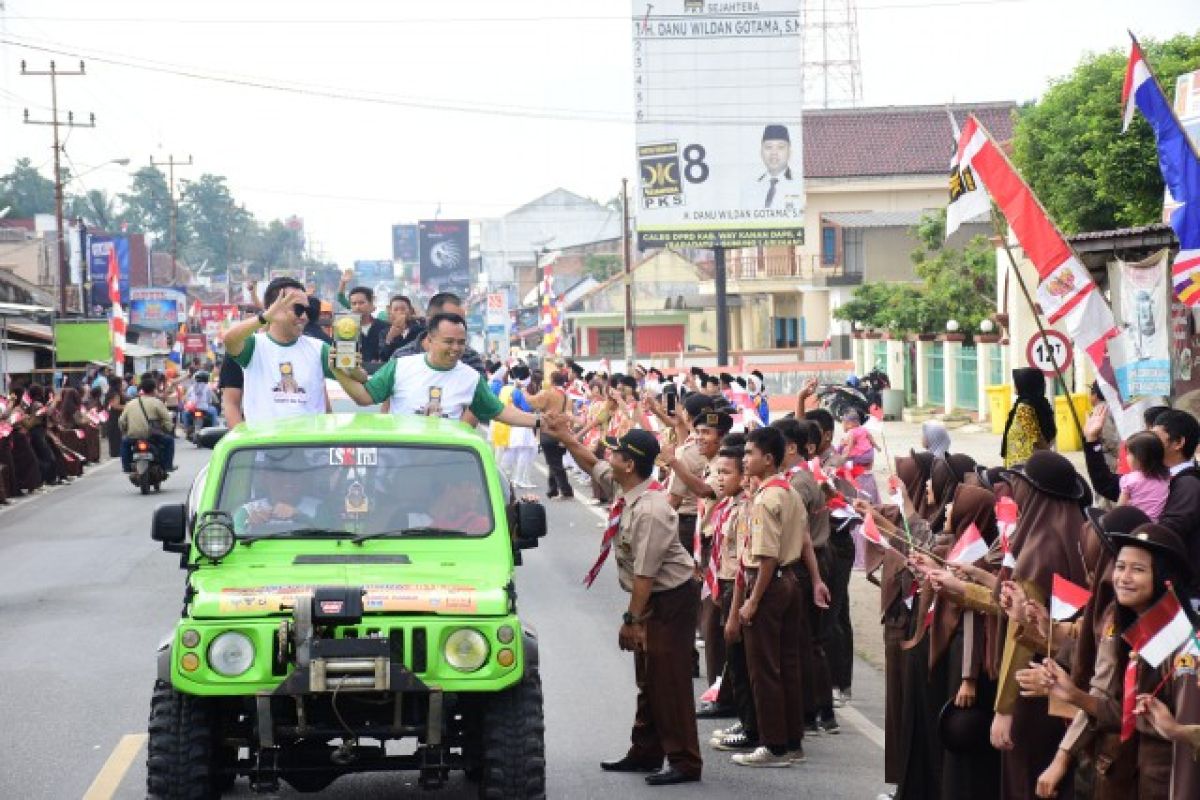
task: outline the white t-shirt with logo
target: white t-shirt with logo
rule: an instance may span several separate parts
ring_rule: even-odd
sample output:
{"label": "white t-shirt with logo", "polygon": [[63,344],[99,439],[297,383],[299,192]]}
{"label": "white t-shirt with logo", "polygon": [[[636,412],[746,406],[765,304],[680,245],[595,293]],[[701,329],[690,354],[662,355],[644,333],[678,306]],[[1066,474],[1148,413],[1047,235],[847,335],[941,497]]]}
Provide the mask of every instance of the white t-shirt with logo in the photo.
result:
{"label": "white t-shirt with logo", "polygon": [[373,401],[379,404],[390,397],[392,414],[414,414],[459,420],[468,408],[481,421],[489,421],[503,411],[504,406],[490,389],[486,378],[474,369],[460,362],[450,369],[444,370],[430,366],[424,353],[390,360],[372,375],[365,386]]}
{"label": "white t-shirt with logo", "polygon": [[248,423],[308,414],[317,414],[326,412],[325,377],[334,377],[328,365],[328,345],[315,338],[303,335],[290,345],[274,341],[266,332],[258,332],[244,342],[242,350],[234,359],[244,370],[243,395],[243,415]]}

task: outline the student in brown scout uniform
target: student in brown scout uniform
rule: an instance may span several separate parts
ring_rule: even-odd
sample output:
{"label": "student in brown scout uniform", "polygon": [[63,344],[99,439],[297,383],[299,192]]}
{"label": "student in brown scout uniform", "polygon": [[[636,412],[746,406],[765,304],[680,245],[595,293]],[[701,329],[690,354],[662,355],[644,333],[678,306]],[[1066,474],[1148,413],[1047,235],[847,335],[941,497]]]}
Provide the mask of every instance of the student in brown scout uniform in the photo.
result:
{"label": "student in brown scout uniform", "polygon": [[804,610],[795,570],[803,555],[812,574],[818,574],[809,539],[806,513],[801,499],[780,472],[785,452],[784,436],[775,428],[761,428],[748,433],[744,465],[746,474],[762,482],[750,505],[748,538],[739,551],[745,581],[738,581],[732,606],[738,613],[730,618],[734,637],[739,631],[745,643],[748,670],[758,719],[760,746],[751,753],[734,755],[732,761],[744,767],[787,767],[805,760],[802,743],[804,734],[804,699],[801,668],[800,633]]}
{"label": "student in brown scout uniform", "polygon": [[[629,751],[620,759],[601,763],[602,770],[617,772],[650,772],[645,781],[654,786],[699,781],[702,769],[693,698],[691,652],[698,613],[699,595],[692,556],[678,541],[676,515],[660,486],[652,478],[660,446],[652,433],[634,428],[618,439],[607,438],[608,461],[599,461],[591,451],[569,433],[567,417],[554,414],[547,416],[546,431],[560,440],[579,465],[616,497],[600,557],[589,576],[589,583],[605,560],[609,543],[615,551],[620,584],[631,596],[619,633],[619,646],[634,653],[638,697]],[[660,769],[665,755],[669,766]]]}

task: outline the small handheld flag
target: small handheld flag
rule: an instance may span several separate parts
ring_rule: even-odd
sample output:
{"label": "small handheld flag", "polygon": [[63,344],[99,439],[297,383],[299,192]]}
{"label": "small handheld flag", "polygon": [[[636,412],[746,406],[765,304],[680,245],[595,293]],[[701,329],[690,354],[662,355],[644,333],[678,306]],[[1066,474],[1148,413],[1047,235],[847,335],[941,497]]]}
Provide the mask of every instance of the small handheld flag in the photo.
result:
{"label": "small handheld flag", "polygon": [[1144,661],[1156,668],[1170,655],[1193,636],[1193,628],[1173,591],[1168,591],[1130,627],[1124,632],[1123,637]]}
{"label": "small handheld flag", "polygon": [[885,549],[890,549],[891,545],[883,538],[872,515],[868,515],[864,517],[861,529],[863,537],[866,541]]}
{"label": "small handheld flag", "polygon": [[1065,621],[1074,616],[1086,605],[1091,596],[1090,592],[1057,574],[1053,576],[1050,616],[1054,621]]}
{"label": "small handheld flag", "polygon": [[948,556],[947,561],[952,564],[967,565],[971,564],[986,556],[989,548],[987,544],[983,539],[976,525],[972,522],[958,540]]}

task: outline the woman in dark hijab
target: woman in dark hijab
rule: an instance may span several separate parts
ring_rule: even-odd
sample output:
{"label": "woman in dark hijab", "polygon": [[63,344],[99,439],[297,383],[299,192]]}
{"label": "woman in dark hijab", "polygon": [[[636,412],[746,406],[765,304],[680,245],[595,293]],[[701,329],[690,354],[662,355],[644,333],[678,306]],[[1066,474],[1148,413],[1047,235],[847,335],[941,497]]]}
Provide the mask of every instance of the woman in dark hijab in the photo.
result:
{"label": "woman in dark hijab", "polygon": [[1012,374],[1016,397],[1007,419],[1001,445],[1001,455],[1007,467],[1026,462],[1035,450],[1048,449],[1054,441],[1057,432],[1053,409],[1046,397],[1045,377],[1041,371],[1030,367],[1013,369]]}

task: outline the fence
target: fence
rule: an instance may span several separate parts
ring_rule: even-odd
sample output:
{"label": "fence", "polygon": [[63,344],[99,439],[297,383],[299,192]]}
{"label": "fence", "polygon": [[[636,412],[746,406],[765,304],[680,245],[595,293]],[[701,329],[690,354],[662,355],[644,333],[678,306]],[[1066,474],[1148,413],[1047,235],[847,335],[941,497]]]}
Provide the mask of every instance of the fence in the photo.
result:
{"label": "fence", "polygon": [[989,385],[998,385],[1006,382],[1003,367],[1003,357],[1002,348],[998,346],[991,347],[991,353],[989,361]]}
{"label": "fence", "polygon": [[977,410],[979,404],[977,381],[978,370],[977,349],[973,346],[962,346],[959,351],[956,361],[956,381],[955,408]]}
{"label": "fence", "polygon": [[926,349],[926,364],[928,387],[928,404],[936,406],[942,406],[945,400],[944,387],[944,373],[943,344],[939,342],[932,342]]}

